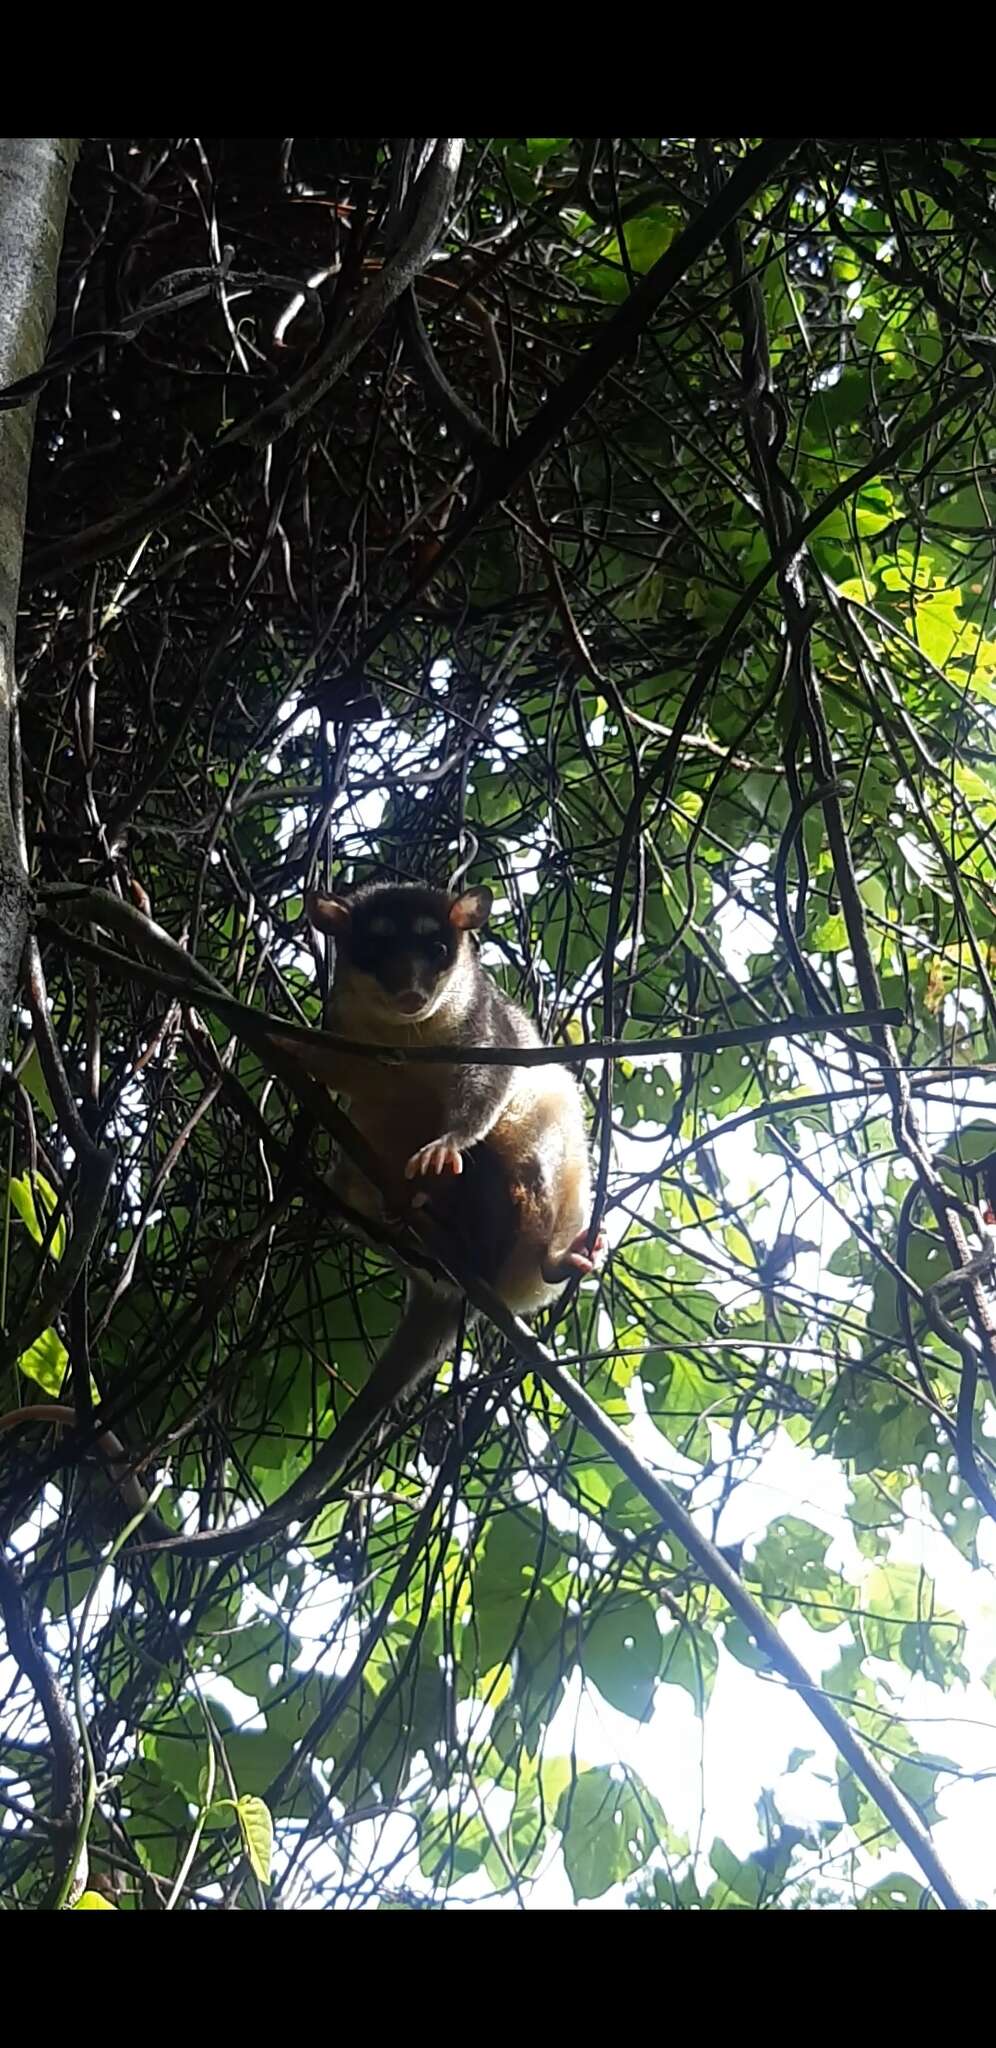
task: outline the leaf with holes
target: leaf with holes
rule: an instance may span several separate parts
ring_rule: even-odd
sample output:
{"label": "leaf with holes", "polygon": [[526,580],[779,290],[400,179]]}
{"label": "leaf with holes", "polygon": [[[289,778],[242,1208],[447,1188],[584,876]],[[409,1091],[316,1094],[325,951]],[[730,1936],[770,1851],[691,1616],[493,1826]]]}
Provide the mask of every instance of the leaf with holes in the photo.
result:
{"label": "leaf with holes", "polygon": [[601,1608],[581,1643],[580,1664],[585,1677],[593,1682],[607,1702],[638,1721],[647,1719],[653,1704],[662,1655],[662,1640],[655,1607],[649,1598],[614,1599]]}
{"label": "leaf with holes", "polygon": [[642,1867],[665,1833],[666,1822],[659,1804],[632,1773],[622,1782],[607,1767],[583,1771],[573,1785],[566,1788],[557,1805],[556,1824],[562,1833],[564,1861],[575,1899],[602,1897],[614,1884],[622,1883]]}

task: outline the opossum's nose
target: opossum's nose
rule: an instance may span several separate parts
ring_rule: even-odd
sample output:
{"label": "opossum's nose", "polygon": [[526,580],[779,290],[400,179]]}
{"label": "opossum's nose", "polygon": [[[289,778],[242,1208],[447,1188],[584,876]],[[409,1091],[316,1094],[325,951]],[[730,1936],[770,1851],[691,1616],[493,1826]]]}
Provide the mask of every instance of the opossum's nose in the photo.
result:
{"label": "opossum's nose", "polygon": [[398,1007],[404,1014],[415,1015],[424,1008],[427,999],[425,994],[417,990],[407,990],[398,993],[395,999]]}

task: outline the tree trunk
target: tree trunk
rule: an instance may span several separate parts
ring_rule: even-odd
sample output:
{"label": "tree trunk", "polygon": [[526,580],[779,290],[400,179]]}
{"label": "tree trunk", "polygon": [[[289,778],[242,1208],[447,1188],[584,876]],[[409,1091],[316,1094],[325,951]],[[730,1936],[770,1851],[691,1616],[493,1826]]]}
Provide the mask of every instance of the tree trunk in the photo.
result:
{"label": "tree trunk", "polygon": [[[0,390],[38,369],[43,361],[56,300],[56,281],[70,181],[78,144],[75,138],[0,138],[0,360]],[[22,823],[12,788],[12,738],[15,703],[15,633],[29,471],[36,400],[0,414],[0,1048],[6,1048],[9,1014],[17,986],[28,917],[29,891]]]}

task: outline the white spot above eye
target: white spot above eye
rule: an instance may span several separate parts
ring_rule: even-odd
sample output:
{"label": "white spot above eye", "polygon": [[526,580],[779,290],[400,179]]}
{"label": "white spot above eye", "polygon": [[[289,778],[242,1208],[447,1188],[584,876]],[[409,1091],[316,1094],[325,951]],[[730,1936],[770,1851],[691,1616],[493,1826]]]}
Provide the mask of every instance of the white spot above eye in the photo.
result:
{"label": "white spot above eye", "polygon": [[412,927],[414,933],[419,936],[426,936],[441,937],[441,929],[438,919],[428,916],[419,916],[414,919]]}
{"label": "white spot above eye", "polygon": [[391,919],[383,916],[376,916],[370,919],[368,930],[372,936],[380,938],[393,938],[397,936],[395,924]]}

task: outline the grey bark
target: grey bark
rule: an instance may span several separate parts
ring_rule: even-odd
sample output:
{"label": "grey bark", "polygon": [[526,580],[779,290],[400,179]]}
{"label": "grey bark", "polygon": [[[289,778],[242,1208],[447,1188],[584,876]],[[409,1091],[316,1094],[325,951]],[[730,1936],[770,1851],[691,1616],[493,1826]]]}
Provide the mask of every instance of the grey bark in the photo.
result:
{"label": "grey bark", "polygon": [[[71,176],[79,142],[73,138],[0,138],[0,389],[41,367],[56,303],[56,282]],[[29,891],[22,826],[12,795],[11,760],[13,718],[16,701],[15,636],[29,471],[36,405],[32,403],[0,414],[0,1048],[6,1048],[10,1010],[17,986],[28,921]]]}

